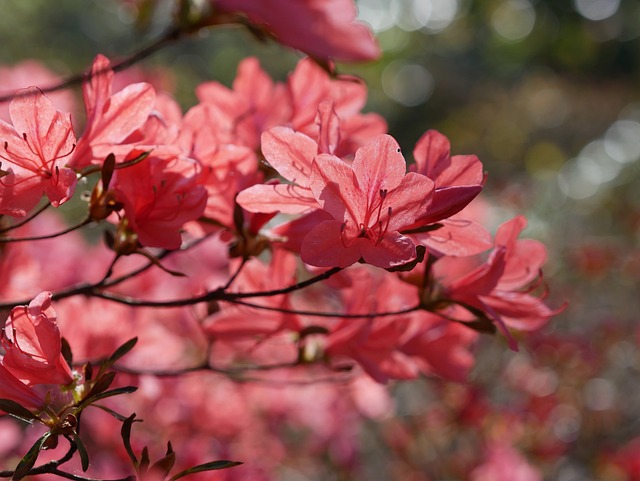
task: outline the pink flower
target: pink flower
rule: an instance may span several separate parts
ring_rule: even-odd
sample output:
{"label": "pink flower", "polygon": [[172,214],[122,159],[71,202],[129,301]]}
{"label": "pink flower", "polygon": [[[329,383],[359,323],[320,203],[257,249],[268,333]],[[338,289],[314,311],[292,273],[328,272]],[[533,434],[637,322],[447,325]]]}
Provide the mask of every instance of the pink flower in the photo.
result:
{"label": "pink flower", "polygon": [[488,448],[486,453],[487,457],[483,463],[472,471],[469,479],[472,481],[541,481],[542,477],[538,470],[531,466],[523,456],[514,448],[505,442],[502,441],[498,442],[493,442]]}
{"label": "pink flower", "polygon": [[36,408],[41,407],[44,403],[44,399],[40,396],[30,387],[23,383],[18,379],[4,366],[0,363],[0,399],[8,399],[14,401],[23,406],[29,408]]}
{"label": "pink flower", "polygon": [[293,73],[289,76],[287,84],[292,110],[292,115],[290,123],[292,128],[311,137],[320,139],[321,122],[318,122],[318,111],[322,102],[331,101],[331,109],[339,119],[340,133],[339,141],[331,153],[339,157],[351,156],[360,147],[370,142],[377,136],[387,132],[387,124],[383,117],[375,113],[362,113],[367,97],[367,85],[358,78],[344,76],[330,77],[324,69],[308,58],[299,61]]}
{"label": "pink flower", "polygon": [[42,384],[55,384],[66,385],[71,383],[74,379],[69,367],[61,354],[61,339],[56,320],[56,314],[51,305],[51,292],[43,292],[32,300],[28,306],[21,306],[15,307],[5,325],[2,344],[6,352],[2,362],[5,368],[22,381],[29,385]]}
{"label": "pink flower", "polygon": [[[542,299],[530,293],[530,285],[541,277],[541,268],[546,259],[546,250],[543,244],[534,240],[518,240],[517,237],[526,225],[526,219],[521,215],[499,226],[495,239],[495,247],[486,262],[460,278],[443,282],[444,286],[443,295],[447,298],[484,312],[508,338],[511,348],[516,350],[516,344],[506,327],[529,331],[538,329],[547,323],[549,319],[564,308],[554,310],[548,307]],[[464,314],[464,309],[460,308],[452,317]]]}
{"label": "pink flower", "polygon": [[[207,200],[207,191],[203,186],[197,185],[198,165],[190,159],[172,156],[162,157],[153,154],[138,163],[115,172],[112,182],[112,189],[115,193],[117,200],[123,204],[128,225],[137,235],[139,242],[144,246],[171,249],[178,249],[181,244],[180,228],[187,222],[199,218],[204,211]],[[135,158],[140,152],[133,151],[131,155]]]}
{"label": "pink flower", "polygon": [[356,21],[356,10],[353,0],[274,0],[270,1],[258,0],[215,0],[214,9],[224,12],[245,14],[253,24],[264,29],[281,43],[302,51],[313,57],[324,60],[331,58],[344,61],[352,61],[373,60],[379,56],[380,51],[370,30],[363,24]]}
{"label": "pink flower", "polygon": [[110,61],[105,57],[99,54],[95,59],[91,70],[92,78],[82,86],[87,118],[85,129],[79,140],[77,148],[70,163],[75,168],[82,168],[94,163],[101,163],[109,153],[115,153],[117,157],[124,156],[131,150],[131,145],[118,151],[113,148],[123,142],[130,134],[143,125],[150,113],[154,104],[155,92],[151,85],[146,83],[138,83],[130,85],[112,95],[113,72],[110,67]]}
{"label": "pink flower", "polygon": [[37,88],[33,87],[22,91],[10,104],[11,126],[0,119],[0,157],[1,161],[0,174],[0,214],[8,214],[14,216],[23,216],[37,204],[44,193],[55,208],[70,199],[74,192],[77,179],[74,171],[64,166],[75,148],[75,139],[69,114],[64,114],[56,110],[52,102]]}
{"label": "pink flower", "polygon": [[[221,310],[209,318],[204,324],[204,329],[207,334],[216,339],[255,338],[259,336],[270,337],[284,330],[295,331],[300,330],[300,322],[297,315],[267,310],[259,310],[249,307],[223,304]],[[266,264],[256,258],[248,260],[232,286],[234,292],[253,292],[291,285],[296,281],[296,257],[284,250],[274,250],[270,263]],[[262,297],[257,303],[268,307],[286,309],[292,309],[290,295],[279,295]]]}
{"label": "pink flower", "polygon": [[283,83],[275,84],[262,68],[255,57],[243,59],[238,66],[238,72],[233,84],[232,90],[217,82],[209,82],[199,85],[195,91],[201,103],[213,103],[223,109],[235,120],[234,124],[235,136],[240,143],[256,150],[260,145],[260,135],[265,131],[274,126],[286,124],[291,115],[290,101],[287,96],[287,92]]}
{"label": "pink flower", "polygon": [[419,219],[418,224],[425,225],[437,223],[442,224],[438,229],[425,232],[412,233],[412,238],[423,244],[436,255],[451,255],[460,256],[473,255],[488,250],[491,246],[491,237],[484,227],[459,213],[480,193],[485,179],[482,163],[475,155],[450,155],[450,142],[444,135],[434,130],[428,130],[416,144],[413,154],[416,163],[410,170],[427,176],[436,182],[434,196],[428,212],[423,218]]}
{"label": "pink flower", "polygon": [[416,258],[416,248],[412,240],[398,232],[412,224],[427,212],[434,191],[434,183],[428,177],[415,173],[406,173],[406,165],[397,142],[389,135],[379,135],[374,141],[358,150],[351,166],[333,155],[323,154],[316,156],[312,169],[310,188],[320,207],[334,218],[323,222],[312,229],[302,243],[301,258],[309,264],[321,267],[337,266],[346,267],[361,259],[374,266],[389,268],[408,263]]}
{"label": "pink flower", "polygon": [[[11,66],[0,66],[0,95],[14,94],[21,89],[30,86],[36,86],[44,89],[60,82],[61,78],[56,74],[52,72],[37,60],[25,60]],[[66,112],[75,112],[76,105],[75,98],[72,91],[68,90],[58,90],[47,95],[52,101],[58,110]],[[0,119],[10,121],[9,103],[0,103]]]}

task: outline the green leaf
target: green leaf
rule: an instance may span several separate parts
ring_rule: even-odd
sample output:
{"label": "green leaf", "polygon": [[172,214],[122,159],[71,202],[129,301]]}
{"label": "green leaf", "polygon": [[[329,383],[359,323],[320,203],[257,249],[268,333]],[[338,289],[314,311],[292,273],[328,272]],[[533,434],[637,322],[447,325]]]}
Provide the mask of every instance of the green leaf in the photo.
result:
{"label": "green leaf", "polygon": [[134,413],[124,420],[121,430],[121,435],[125,449],[137,471],[138,461],[133,450],[131,446],[130,441],[131,430],[133,423],[140,420],[135,419],[136,414]]}
{"label": "green leaf", "polygon": [[31,424],[33,420],[37,420],[40,418],[18,403],[12,400],[6,399],[0,399],[0,410],[1,410],[12,416],[30,424]]}
{"label": "green leaf", "polygon": [[193,474],[200,472],[218,470],[230,468],[236,466],[243,464],[244,463],[225,460],[218,460],[220,461],[215,461],[198,465],[180,472],[175,475],[168,480],[170,481],[174,481],[185,476]]}
{"label": "green leaf", "polygon": [[14,471],[11,481],[19,481],[29,474],[29,472],[34,466],[39,454],[48,438],[51,436],[51,432],[46,432],[43,436],[38,439],[21,460]]}
{"label": "green leaf", "polygon": [[91,397],[85,399],[78,407],[78,412],[90,405],[100,400],[118,395],[131,393],[135,392],[138,388],[134,386],[124,386],[126,387],[117,388],[109,391],[103,392]]}
{"label": "green leaf", "polygon": [[105,391],[109,388],[113,381],[117,373],[115,372],[110,372],[101,376],[97,379],[89,392],[87,393],[86,398],[92,397]]}
{"label": "green leaf", "polygon": [[110,366],[112,365],[129,352],[134,347],[138,340],[136,336],[126,342],[118,348],[116,350],[106,362],[107,365]]}
{"label": "green leaf", "polygon": [[73,436],[76,447],[77,447],[81,462],[81,465],[83,472],[86,472],[89,466],[89,459],[87,451],[85,445],[77,434]]}
{"label": "green leaf", "polygon": [[124,421],[128,418],[127,417],[105,406],[97,404],[92,404],[92,406],[100,409],[106,412],[121,422],[126,422]]}
{"label": "green leaf", "polygon": [[175,453],[170,442],[168,442],[166,455],[164,457],[153,464],[150,469],[150,472],[157,472],[161,474],[163,479],[167,477],[175,462]]}
{"label": "green leaf", "polygon": [[61,339],[61,352],[67,364],[70,368],[73,368],[73,358],[71,348],[67,340],[63,337]]}
{"label": "green leaf", "polygon": [[138,468],[138,475],[142,478],[147,473],[150,462],[148,451],[148,447],[146,445],[141,452],[141,457],[140,462]]}

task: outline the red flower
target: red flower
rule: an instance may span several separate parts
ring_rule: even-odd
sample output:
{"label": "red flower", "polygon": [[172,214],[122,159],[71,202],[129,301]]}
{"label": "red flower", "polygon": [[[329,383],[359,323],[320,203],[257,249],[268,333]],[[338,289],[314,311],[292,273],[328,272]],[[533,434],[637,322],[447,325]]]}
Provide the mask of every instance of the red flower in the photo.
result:
{"label": "red flower", "polygon": [[40,384],[56,384],[65,385],[71,383],[74,379],[70,369],[61,353],[61,338],[56,322],[56,314],[51,305],[51,292],[43,292],[33,299],[29,305],[15,307],[6,323],[2,340],[2,344],[6,352],[2,362],[5,368],[22,381],[29,385]]}
{"label": "red flower", "polygon": [[109,153],[115,153],[117,157],[124,156],[131,150],[131,146],[125,147],[119,151],[115,151],[114,146],[120,144],[146,121],[154,105],[155,91],[150,84],[141,82],[129,85],[119,92],[112,94],[113,73],[108,59],[101,54],[95,57],[91,72],[92,77],[83,87],[83,94],[87,118],[85,130],[79,140],[78,146],[70,163],[74,168],[82,168],[96,162],[101,163]]}
{"label": "red flower", "polygon": [[406,173],[406,164],[396,141],[388,135],[379,135],[374,141],[358,150],[351,166],[333,155],[323,154],[316,156],[312,169],[310,187],[320,207],[334,218],[323,222],[312,229],[302,243],[301,258],[309,264],[321,267],[337,266],[346,267],[363,258],[365,262],[384,269],[408,263],[416,258],[416,248],[412,240],[398,232],[425,214],[430,204],[435,184],[428,177],[415,173]]}
{"label": "red flower", "polygon": [[[445,282],[444,295],[448,298],[486,313],[507,337],[512,349],[516,350],[516,344],[506,327],[529,331],[538,329],[548,322],[551,317],[559,312],[562,308],[554,310],[548,307],[542,299],[530,293],[530,285],[541,277],[541,267],[546,259],[546,250],[543,244],[534,240],[518,240],[517,237],[526,225],[526,219],[521,215],[499,226],[495,240],[495,247],[486,262],[464,276],[450,282]],[[457,312],[452,317],[459,317]]]}
{"label": "red flower", "polygon": [[222,12],[245,14],[253,24],[263,29],[283,44],[298,49],[316,58],[324,60],[331,58],[344,61],[353,61],[372,60],[378,57],[380,53],[379,48],[370,30],[363,24],[356,21],[356,8],[352,0],[214,0],[214,9]]}
{"label": "red flower", "polygon": [[75,139],[69,114],[64,114],[56,110],[52,102],[37,88],[33,87],[21,91],[11,103],[10,113],[13,126],[0,120],[0,157],[2,164],[0,171],[0,214],[8,214],[14,216],[23,216],[37,204],[44,193],[55,208],[70,199],[73,194],[77,180],[75,172],[64,166],[75,148]]}
{"label": "red flower", "polygon": [[34,390],[19,380],[6,368],[0,363],[0,399],[8,399],[16,402],[24,407],[33,408],[41,407],[44,403],[44,399],[37,394]]}
{"label": "red flower", "polygon": [[[171,249],[178,249],[181,244],[180,230],[186,222],[197,219],[203,214],[207,200],[207,191],[203,186],[196,183],[199,167],[195,162],[187,158],[166,156],[166,158],[152,155],[134,165],[118,170],[113,177],[112,187],[118,201],[124,205],[125,216],[129,226],[137,235],[139,242],[144,246]],[[134,151],[130,154],[134,157],[140,152]]]}

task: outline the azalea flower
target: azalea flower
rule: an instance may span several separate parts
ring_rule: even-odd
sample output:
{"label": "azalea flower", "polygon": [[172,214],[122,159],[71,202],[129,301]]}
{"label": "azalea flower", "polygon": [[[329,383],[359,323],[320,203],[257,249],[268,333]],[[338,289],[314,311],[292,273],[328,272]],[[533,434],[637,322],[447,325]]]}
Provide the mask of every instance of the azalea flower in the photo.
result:
{"label": "azalea flower", "polygon": [[328,213],[333,219],[322,222],[312,229],[302,242],[301,255],[304,262],[320,267],[340,266],[346,267],[362,259],[367,263],[384,268],[390,268],[408,263],[416,258],[416,246],[410,238],[400,233],[402,229],[413,224],[426,213],[433,195],[434,183],[428,177],[415,173],[406,173],[406,164],[396,140],[387,135],[381,135],[368,145],[359,149],[351,166],[333,155],[322,154],[315,157],[311,175],[310,188],[320,208]]}
{"label": "azalea flower", "polygon": [[[526,219],[521,215],[499,226],[495,239],[495,246],[486,262],[464,275],[454,280],[441,279],[444,297],[483,312],[489,317],[506,336],[512,349],[516,350],[517,346],[507,327],[528,331],[538,330],[552,317],[564,308],[553,310],[544,303],[544,299],[530,293],[530,286],[541,277],[541,268],[546,259],[546,249],[542,243],[531,239],[518,240],[517,237],[526,225]],[[456,307],[452,317],[464,320],[465,309]]]}
{"label": "azalea flower", "polygon": [[41,407],[44,403],[44,399],[30,387],[23,383],[17,378],[4,366],[0,363],[0,399],[9,399],[25,407],[34,408]]}
{"label": "azalea flower", "polygon": [[[133,231],[142,246],[178,249],[181,244],[180,230],[186,222],[199,218],[204,211],[207,200],[207,192],[203,185],[197,185],[198,165],[190,159],[174,156],[157,156],[153,153],[148,157],[135,164],[114,172],[111,188],[115,194],[115,199],[123,205],[125,217],[121,222]],[[131,156],[135,158],[140,152],[132,151]]]}
{"label": "azalea flower", "polygon": [[245,14],[251,23],[284,44],[302,51],[313,57],[323,60],[331,58],[344,61],[352,61],[373,60],[379,56],[380,50],[369,28],[362,23],[356,21],[356,10],[353,0],[276,0],[267,2],[263,0],[213,0],[213,9],[219,13],[213,18],[211,23],[224,22],[224,14]]}
{"label": "azalea flower", "polygon": [[51,292],[43,292],[32,300],[28,306],[18,306],[13,309],[10,316],[5,325],[1,344],[6,351],[1,364],[16,377],[28,385],[45,384],[57,384],[64,385],[69,384],[75,379],[61,353],[61,337],[56,321],[56,314],[51,305]]}
{"label": "azalea flower", "polygon": [[465,216],[463,209],[481,192],[485,178],[482,163],[475,155],[450,155],[450,142],[444,135],[434,130],[428,130],[417,142],[413,152],[415,163],[409,170],[428,176],[435,182],[435,191],[429,210],[424,217],[418,220],[417,225],[441,224],[438,229],[421,232],[419,228],[411,235],[413,239],[427,247],[435,255],[446,255],[465,256],[477,254],[491,248],[491,237],[487,230],[481,225]]}
{"label": "azalea flower", "polygon": [[70,163],[75,168],[83,168],[94,163],[102,163],[108,154],[113,153],[120,159],[128,154],[132,147],[131,145],[115,148],[121,143],[132,133],[144,124],[152,110],[156,93],[150,84],[142,82],[129,85],[117,93],[112,93],[113,75],[109,61],[104,55],[98,55],[94,60],[91,71],[91,79],[83,85],[83,95],[87,119],[86,125]]}
{"label": "azalea flower", "polygon": [[74,192],[77,180],[75,172],[65,166],[75,148],[75,137],[71,123],[70,115],[57,111],[53,103],[38,88],[32,87],[20,91],[10,104],[10,114],[13,126],[0,119],[0,213],[15,216],[23,216],[36,205],[44,193],[52,204],[56,207],[70,199]]}

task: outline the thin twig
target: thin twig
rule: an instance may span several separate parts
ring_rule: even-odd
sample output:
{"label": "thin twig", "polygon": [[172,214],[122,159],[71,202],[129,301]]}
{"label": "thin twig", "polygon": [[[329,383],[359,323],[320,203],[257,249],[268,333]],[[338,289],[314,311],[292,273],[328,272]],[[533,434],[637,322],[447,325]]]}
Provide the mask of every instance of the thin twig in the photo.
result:
{"label": "thin twig", "polygon": [[[90,80],[95,76],[103,74],[110,70],[117,72],[124,70],[155,53],[167,45],[179,40],[185,33],[178,27],[174,26],[147,46],[118,62],[105,69],[94,72],[90,71],[76,74],[71,76],[59,83],[45,88],[40,88],[39,91],[43,93],[49,93],[69,88]],[[0,96],[0,103],[6,102],[25,95],[34,95],[34,91],[30,91],[26,93],[13,93]]]}
{"label": "thin twig", "polygon": [[56,233],[38,236],[18,237],[0,237],[0,243],[9,243],[30,241],[45,240],[50,239],[61,236],[78,229],[92,222],[90,218],[87,218],[78,224],[69,227],[61,231]]}
{"label": "thin twig", "polygon": [[358,318],[365,318],[386,317],[404,314],[416,311],[422,308],[420,304],[399,310],[394,311],[354,314],[356,313],[341,313],[303,310],[282,308],[262,305],[236,299],[232,299],[223,301],[258,309],[278,312],[286,314],[294,314],[306,316],[321,317]]}
{"label": "thin twig", "polygon": [[48,202],[35,211],[29,216],[24,218],[19,221],[14,223],[6,228],[0,229],[0,234],[13,230],[24,225],[34,219],[38,215],[45,211],[45,210],[52,205]]}

